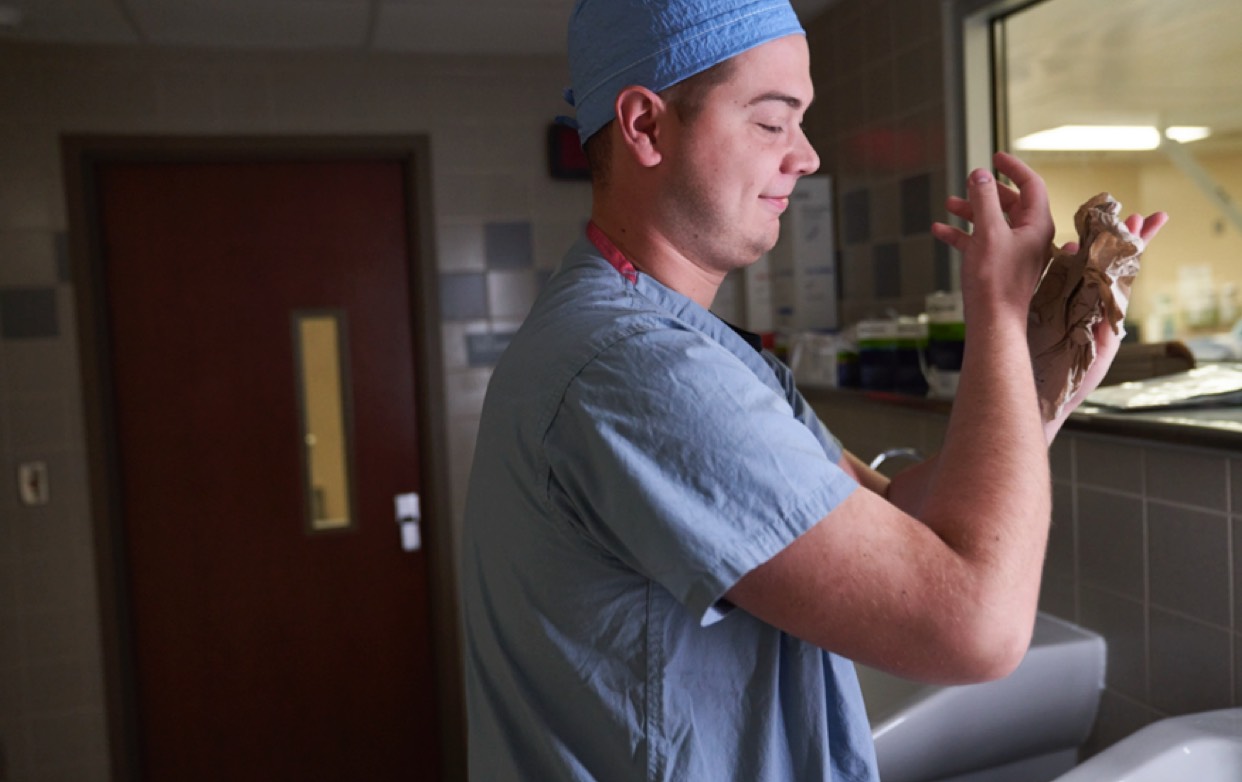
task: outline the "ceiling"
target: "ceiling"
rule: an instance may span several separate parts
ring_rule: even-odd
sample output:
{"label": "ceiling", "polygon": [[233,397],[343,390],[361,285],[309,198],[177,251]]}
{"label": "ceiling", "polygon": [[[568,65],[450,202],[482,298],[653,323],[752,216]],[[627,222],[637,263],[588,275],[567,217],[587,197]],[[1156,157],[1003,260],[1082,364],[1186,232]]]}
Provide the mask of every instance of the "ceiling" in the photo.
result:
{"label": "ceiling", "polygon": [[1242,3],[1238,0],[1107,0],[1045,0],[1009,17],[1004,25],[1010,132],[1011,138],[1066,124],[1095,124],[1210,127],[1213,136],[1186,146],[1193,150],[1242,149]]}
{"label": "ceiling", "polygon": [[[251,48],[317,49],[321,48],[456,54],[558,54],[564,51],[565,26],[574,0],[0,0],[0,38],[30,41]],[[794,7],[806,21],[837,0],[791,0]]]}
{"label": "ceiling", "polygon": [[[1043,0],[1010,17],[1006,29],[1011,138],[1062,124],[1127,124],[1202,125],[1212,127],[1213,137],[1194,144],[1194,149],[1242,149],[1242,3],[1238,0],[1108,0]],[[575,0],[0,0],[0,40],[141,45],[300,49],[351,49],[364,51],[469,54],[561,54],[566,21]],[[838,0],[791,0],[805,22]]]}

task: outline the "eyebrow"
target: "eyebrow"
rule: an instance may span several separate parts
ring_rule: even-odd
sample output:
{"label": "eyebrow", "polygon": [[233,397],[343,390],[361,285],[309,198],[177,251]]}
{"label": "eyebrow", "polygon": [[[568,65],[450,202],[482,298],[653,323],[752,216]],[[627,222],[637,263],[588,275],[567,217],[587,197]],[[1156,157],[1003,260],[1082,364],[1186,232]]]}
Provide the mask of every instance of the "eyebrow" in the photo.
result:
{"label": "eyebrow", "polygon": [[783,93],[775,91],[768,91],[756,97],[749,102],[746,106],[754,106],[764,102],[773,101],[783,103],[794,109],[799,109],[804,105],[802,100],[796,97]]}

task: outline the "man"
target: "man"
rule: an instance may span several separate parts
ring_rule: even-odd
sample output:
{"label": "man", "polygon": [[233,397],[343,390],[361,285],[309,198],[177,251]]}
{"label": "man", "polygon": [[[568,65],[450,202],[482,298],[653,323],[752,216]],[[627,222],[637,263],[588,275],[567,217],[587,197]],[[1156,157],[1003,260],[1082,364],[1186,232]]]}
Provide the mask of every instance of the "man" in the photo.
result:
{"label": "man", "polygon": [[[1061,423],[1042,426],[1025,342],[1026,312],[1053,234],[1042,181],[1022,163],[1002,154],[995,163],[1018,187],[1003,188],[984,170],[971,173],[968,199],[950,199],[949,210],[975,224],[973,235],[939,224],[934,234],[962,251],[967,338],[961,385],[941,454],[888,482],[841,448],[794,388],[789,370],[707,311],[723,278],[772,247],[794,183],[819,163],[799,124],[813,97],[805,36],[786,0],[579,0],[571,18],[569,44],[574,106],[593,169],[593,211],[587,235],[571,249],[496,368],[485,403],[467,503],[462,557],[471,776],[481,780],[875,780],[871,737],[851,659],[910,677],[939,682],[979,681],[1004,675],[1019,662],[1030,640],[1050,511],[1046,445]],[[1099,337],[1103,357],[1083,391],[1095,387],[1117,345],[1105,329]],[[1130,227],[1150,238],[1164,219],[1131,218]]]}

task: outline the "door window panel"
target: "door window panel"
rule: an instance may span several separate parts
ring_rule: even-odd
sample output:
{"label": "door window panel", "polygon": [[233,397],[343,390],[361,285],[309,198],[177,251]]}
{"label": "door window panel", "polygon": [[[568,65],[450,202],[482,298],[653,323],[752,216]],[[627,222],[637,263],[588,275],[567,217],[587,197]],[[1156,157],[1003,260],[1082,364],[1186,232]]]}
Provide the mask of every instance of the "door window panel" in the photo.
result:
{"label": "door window panel", "polygon": [[307,528],[313,532],[346,529],[353,526],[349,402],[344,313],[336,310],[294,313],[294,332],[299,402],[301,409],[301,449],[306,490]]}

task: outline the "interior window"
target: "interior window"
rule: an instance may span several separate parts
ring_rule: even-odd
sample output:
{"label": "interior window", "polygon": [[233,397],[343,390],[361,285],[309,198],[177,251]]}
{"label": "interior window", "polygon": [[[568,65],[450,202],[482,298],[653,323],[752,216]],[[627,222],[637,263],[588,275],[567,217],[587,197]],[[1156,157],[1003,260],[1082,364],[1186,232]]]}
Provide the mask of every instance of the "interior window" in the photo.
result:
{"label": "interior window", "polygon": [[1133,294],[1127,327],[1145,341],[1182,340],[1198,344],[1233,339],[1242,351],[1242,293],[1242,43],[1242,4],[1236,0],[1198,0],[1189,4],[1166,0],[1042,0],[993,21],[997,146],[1018,153],[1045,175],[1060,243],[1074,239],[1073,216],[1079,204],[1105,190],[1122,203],[1124,213],[1167,210],[1172,220],[1146,255]]}

